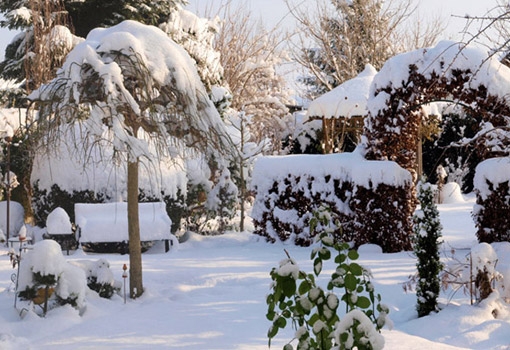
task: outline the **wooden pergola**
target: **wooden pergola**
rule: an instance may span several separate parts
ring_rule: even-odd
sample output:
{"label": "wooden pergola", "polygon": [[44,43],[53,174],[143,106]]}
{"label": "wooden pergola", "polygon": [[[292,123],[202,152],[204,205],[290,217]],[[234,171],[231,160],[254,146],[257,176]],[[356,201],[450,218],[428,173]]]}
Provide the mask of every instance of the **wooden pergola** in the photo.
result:
{"label": "wooden pergola", "polygon": [[339,147],[340,151],[348,134],[359,142],[367,112],[366,107],[370,88],[373,78],[377,72],[375,68],[368,63],[363,72],[354,78],[343,83],[332,90],[319,97],[310,103],[307,113],[309,120],[322,120],[322,125],[323,137],[322,144],[324,153],[334,153]]}

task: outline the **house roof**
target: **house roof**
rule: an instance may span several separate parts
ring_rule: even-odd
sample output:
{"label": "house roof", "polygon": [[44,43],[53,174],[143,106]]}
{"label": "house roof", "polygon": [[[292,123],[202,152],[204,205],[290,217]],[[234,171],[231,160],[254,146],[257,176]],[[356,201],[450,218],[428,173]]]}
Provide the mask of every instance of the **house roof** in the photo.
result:
{"label": "house roof", "polygon": [[310,103],[307,113],[309,117],[319,117],[332,118],[358,116],[363,116],[367,115],[366,107],[369,94],[370,86],[374,77],[378,72],[372,65],[367,64],[362,72],[354,78],[347,81],[319,97]]}

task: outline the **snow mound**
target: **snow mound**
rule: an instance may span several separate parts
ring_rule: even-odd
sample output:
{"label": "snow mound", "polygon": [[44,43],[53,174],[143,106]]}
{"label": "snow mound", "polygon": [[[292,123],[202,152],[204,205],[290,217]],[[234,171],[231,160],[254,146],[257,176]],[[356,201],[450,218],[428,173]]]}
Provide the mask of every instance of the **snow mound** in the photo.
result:
{"label": "snow mound", "polygon": [[442,203],[445,204],[461,203],[465,201],[462,195],[461,190],[459,184],[458,184],[454,182],[450,182],[450,183],[445,184],[442,189],[441,192]]}
{"label": "snow mound", "polygon": [[48,215],[46,223],[47,229],[48,234],[67,234],[72,233],[72,225],[69,216],[65,210],[61,207],[57,207]]}
{"label": "snow mound", "polygon": [[373,244],[363,244],[358,248],[358,252],[360,255],[369,254],[381,254],[383,253],[382,249],[379,245]]}
{"label": "snow mound", "polygon": [[[13,237],[17,235],[19,231],[24,224],[24,210],[22,205],[18,202],[10,201],[9,208],[10,212],[9,213],[10,222],[9,229],[9,237]],[[3,200],[0,204],[0,230],[5,234],[7,231],[6,219],[7,215],[7,202]]]}

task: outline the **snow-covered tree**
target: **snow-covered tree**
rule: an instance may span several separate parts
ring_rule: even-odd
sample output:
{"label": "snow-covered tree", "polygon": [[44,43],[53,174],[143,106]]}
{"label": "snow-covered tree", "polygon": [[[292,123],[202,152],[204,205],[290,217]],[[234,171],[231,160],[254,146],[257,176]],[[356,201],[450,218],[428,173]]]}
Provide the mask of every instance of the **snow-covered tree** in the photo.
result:
{"label": "snow-covered tree", "polygon": [[[16,36],[6,48],[5,59],[0,65],[0,71],[1,77],[20,81],[25,79],[25,66],[29,65],[24,61],[29,58],[46,62],[46,68],[58,68],[60,64],[50,65],[47,60],[62,60],[70,49],[67,35],[65,41],[59,38],[63,29],[52,31],[55,24],[63,25],[71,33],[83,38],[93,29],[97,27],[108,27],[129,19],[136,20],[145,24],[158,25],[165,22],[178,7],[186,4],[186,0],[40,0],[1,0],[0,5],[0,14],[4,15],[4,20],[0,21],[0,27],[4,27],[21,30],[21,33]],[[39,52],[42,47],[35,41],[48,40],[52,43],[44,46],[45,50],[55,51],[50,55],[38,58]],[[62,46],[66,48],[65,52],[61,50]]]}
{"label": "snow-covered tree", "polygon": [[434,201],[434,196],[431,185],[422,183],[419,188],[418,196],[421,206],[421,210],[417,211],[414,218],[414,252],[418,260],[417,265],[418,270],[417,295],[417,309],[419,317],[425,316],[437,310],[437,300],[440,290],[440,281],[439,274],[442,268],[439,251],[442,226],[439,219],[439,213]]}
{"label": "snow-covered tree", "polygon": [[237,180],[239,189],[240,215],[240,230],[244,232],[245,205],[248,195],[248,190],[249,186],[247,184],[248,180],[251,176],[253,165],[256,158],[268,150],[270,146],[270,139],[265,139],[258,143],[251,141],[251,123],[252,117],[242,112],[228,114],[228,125],[232,139],[238,150],[237,157],[233,161],[238,171],[239,176]]}
{"label": "snow-covered tree", "polygon": [[169,136],[183,140],[188,147],[199,149],[206,154],[215,154],[221,159],[218,149],[228,153],[230,143],[225,135],[224,126],[202,83],[192,60],[185,50],[173,41],[160,29],[131,21],[126,21],[107,29],[97,29],[91,32],[85,41],[76,46],[68,56],[56,78],[30,95],[39,113],[38,123],[50,125],[54,131],[60,126],[78,123],[90,134],[105,139],[105,130],[115,152],[125,155],[127,163],[127,189],[130,265],[130,296],[137,297],[143,293],[141,255],[138,210],[138,170],[140,159],[151,159],[156,156],[150,151],[149,143],[166,146],[158,148],[160,152],[169,152]]}

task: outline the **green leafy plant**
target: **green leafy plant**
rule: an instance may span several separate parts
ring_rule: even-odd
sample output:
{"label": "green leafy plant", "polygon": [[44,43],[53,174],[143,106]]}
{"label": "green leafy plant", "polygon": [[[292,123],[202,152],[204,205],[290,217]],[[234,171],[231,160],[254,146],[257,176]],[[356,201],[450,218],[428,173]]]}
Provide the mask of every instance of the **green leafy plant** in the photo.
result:
{"label": "green leafy plant", "polygon": [[[285,328],[290,321],[296,330],[295,337],[291,341],[297,340],[297,349],[355,349],[383,349],[384,340],[379,330],[385,325],[389,309],[381,303],[381,296],[375,293],[369,271],[354,261],[359,258],[358,251],[351,249],[347,243],[336,242],[327,222],[334,220],[328,207],[321,207],[314,215],[311,221],[311,230],[320,223],[326,228],[317,238],[317,246],[310,252],[313,263],[313,273],[307,273],[299,268],[295,260],[286,252],[287,258],[281,261],[278,268],[274,267],[270,273],[272,279],[271,292],[267,297],[266,302],[268,306],[267,319],[272,322],[268,332],[269,345],[280,329]],[[316,279],[321,273],[325,262],[332,258],[332,253],[336,254],[333,260],[337,265],[325,289],[318,285]],[[345,304],[345,318],[340,321],[339,312],[341,301]],[[294,349],[290,342],[284,346],[284,350]]]}

